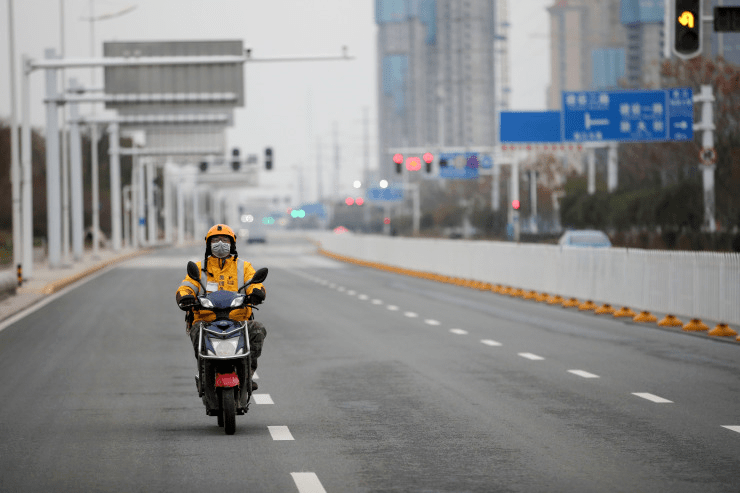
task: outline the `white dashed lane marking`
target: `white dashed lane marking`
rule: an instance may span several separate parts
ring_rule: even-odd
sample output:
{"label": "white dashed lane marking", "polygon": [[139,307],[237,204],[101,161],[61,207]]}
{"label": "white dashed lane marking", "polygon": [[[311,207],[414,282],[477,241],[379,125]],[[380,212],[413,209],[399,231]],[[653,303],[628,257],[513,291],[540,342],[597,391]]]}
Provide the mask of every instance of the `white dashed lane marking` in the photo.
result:
{"label": "white dashed lane marking", "polygon": [[293,472],[291,475],[298,489],[299,493],[326,493],[316,474],[312,472]]}
{"label": "white dashed lane marking", "polygon": [[418,316],[418,314],[414,312],[409,312],[411,311],[403,313],[405,316],[411,318],[417,318]]}
{"label": "white dashed lane marking", "polygon": [[360,294],[359,296],[358,294],[358,299],[363,300],[368,300],[369,298],[369,296],[364,294]]}
{"label": "white dashed lane marking", "polygon": [[343,292],[347,289],[345,287],[341,286],[340,286],[336,288],[338,292]]}
{"label": "white dashed lane marking", "polygon": [[293,441],[294,439],[287,426],[268,426],[268,429],[274,441]]}
{"label": "white dashed lane marking", "polygon": [[740,433],[740,426],[736,426],[724,425],[722,427],[738,433]]}
{"label": "white dashed lane marking", "polygon": [[348,295],[353,296],[356,294],[356,291],[352,290],[348,290],[347,293]]}
{"label": "white dashed lane marking", "polygon": [[599,376],[582,370],[572,369],[574,370],[568,370],[568,372],[584,378],[600,378]]}
{"label": "white dashed lane marking", "polygon": [[468,333],[468,331],[458,328],[454,328],[449,330],[451,333],[459,335],[467,335]]}
{"label": "white dashed lane marking", "polygon": [[399,307],[394,305],[389,305],[388,304],[387,309],[391,311],[395,311],[399,310]]}
{"label": "white dashed lane marking", "polygon": [[656,403],[672,403],[674,402],[650,393],[631,393],[634,395],[653,402]]}
{"label": "white dashed lane marking", "polygon": [[519,356],[533,361],[538,361],[543,360],[546,358],[530,353],[518,353]]}
{"label": "white dashed lane marking", "polygon": [[375,305],[379,305],[383,304],[383,301],[379,299],[374,299],[370,302]]}
{"label": "white dashed lane marking", "polygon": [[486,345],[494,347],[502,346],[503,345],[499,342],[492,340],[488,339],[484,339],[480,341],[480,342]]}
{"label": "white dashed lane marking", "polygon": [[438,326],[442,323],[438,321],[431,319],[426,319],[424,322],[429,325],[436,326]]}
{"label": "white dashed lane marking", "polygon": [[252,398],[254,399],[255,404],[261,405],[262,404],[268,405],[270,404],[274,404],[273,400],[269,394],[252,394]]}

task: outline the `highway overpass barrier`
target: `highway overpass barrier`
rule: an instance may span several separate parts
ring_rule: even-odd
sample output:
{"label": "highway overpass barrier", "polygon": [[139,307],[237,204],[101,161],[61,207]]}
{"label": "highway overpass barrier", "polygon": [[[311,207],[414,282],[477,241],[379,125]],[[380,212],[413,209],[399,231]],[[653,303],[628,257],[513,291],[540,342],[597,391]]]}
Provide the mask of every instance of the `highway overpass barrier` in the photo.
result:
{"label": "highway overpass barrier", "polygon": [[421,273],[465,279],[470,281],[515,287],[521,290],[542,292],[568,299],[573,298],[630,308],[635,311],[666,313],[689,319],[712,320],[740,326],[740,253],[688,252],[618,248],[563,248],[557,245],[525,244],[491,241],[470,241],[313,232],[309,236],[327,252],[368,263],[375,263]]}

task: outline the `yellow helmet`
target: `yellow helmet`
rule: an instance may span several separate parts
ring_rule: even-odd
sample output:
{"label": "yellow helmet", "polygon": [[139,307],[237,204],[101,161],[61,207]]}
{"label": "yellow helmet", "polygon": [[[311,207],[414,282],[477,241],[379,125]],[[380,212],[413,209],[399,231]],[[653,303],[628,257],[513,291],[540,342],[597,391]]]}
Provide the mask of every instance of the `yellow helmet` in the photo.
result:
{"label": "yellow helmet", "polygon": [[234,244],[236,241],[236,235],[232,229],[228,226],[224,224],[217,224],[210,228],[205,237],[205,241],[207,242],[211,236],[222,235],[226,235],[230,236]]}

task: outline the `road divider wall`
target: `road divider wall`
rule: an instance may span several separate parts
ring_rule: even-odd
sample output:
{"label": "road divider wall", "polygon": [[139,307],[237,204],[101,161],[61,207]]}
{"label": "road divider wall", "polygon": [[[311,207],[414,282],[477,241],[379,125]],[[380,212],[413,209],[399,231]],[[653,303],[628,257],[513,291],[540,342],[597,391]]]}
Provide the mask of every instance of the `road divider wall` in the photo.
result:
{"label": "road divider wall", "polygon": [[327,232],[312,232],[309,236],[328,252],[345,257],[409,270],[508,286],[559,295],[566,299],[575,298],[640,310],[672,314],[685,317],[719,321],[731,324],[740,324],[740,253],[683,252],[618,248],[562,248],[556,245],[520,244],[505,242],[391,237],[375,235],[335,234]]}

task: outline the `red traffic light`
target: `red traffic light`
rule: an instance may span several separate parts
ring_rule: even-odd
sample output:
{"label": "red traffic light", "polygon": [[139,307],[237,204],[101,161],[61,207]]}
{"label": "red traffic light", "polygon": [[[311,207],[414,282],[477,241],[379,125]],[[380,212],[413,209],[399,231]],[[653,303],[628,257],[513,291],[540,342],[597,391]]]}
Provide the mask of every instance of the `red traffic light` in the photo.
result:
{"label": "red traffic light", "polygon": [[355,201],[356,205],[361,206],[363,205],[364,201],[365,200],[361,197],[359,197],[355,199]]}
{"label": "red traffic light", "polygon": [[520,201],[518,200],[513,200],[512,202],[512,206],[514,210],[518,210],[520,207]]}
{"label": "red traffic light", "polygon": [[422,159],[423,159],[425,163],[429,164],[433,162],[434,158],[434,156],[432,153],[426,152],[428,153],[423,154]]}
{"label": "red traffic light", "polygon": [[417,171],[421,169],[421,160],[417,157],[410,157],[406,159],[406,169],[410,171]]}
{"label": "red traffic light", "polygon": [[383,222],[387,225],[390,224],[391,221],[389,217],[385,217]]}
{"label": "red traffic light", "polygon": [[349,206],[353,205],[354,203],[354,199],[351,197],[347,197],[345,201],[345,203]]}
{"label": "red traffic light", "polygon": [[402,154],[398,153],[393,155],[393,162],[397,164],[402,164],[404,160],[404,158]]}

